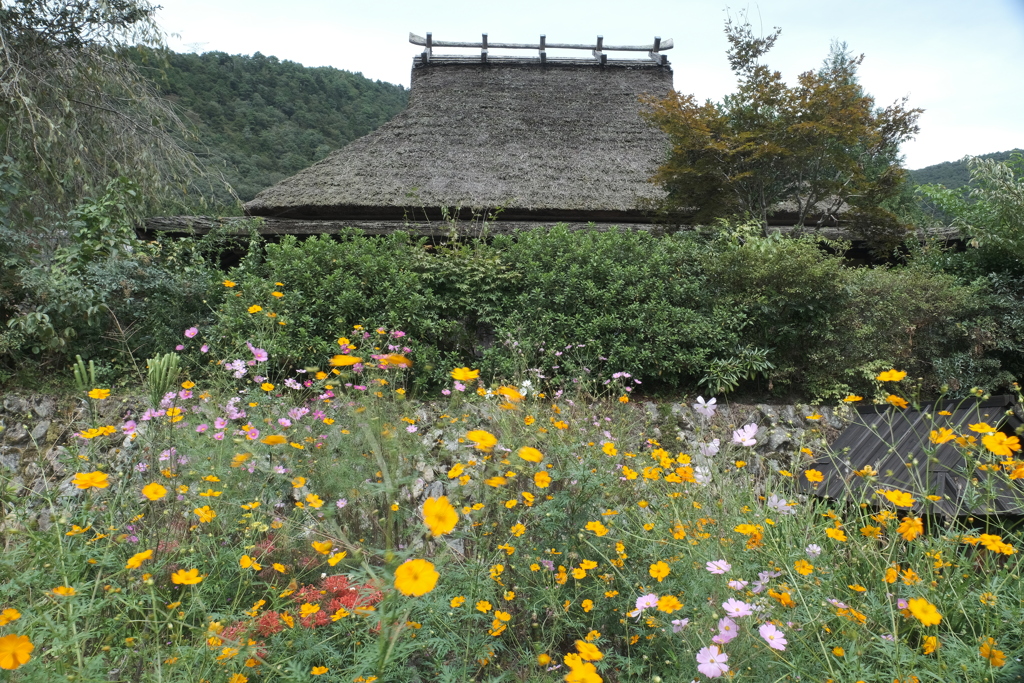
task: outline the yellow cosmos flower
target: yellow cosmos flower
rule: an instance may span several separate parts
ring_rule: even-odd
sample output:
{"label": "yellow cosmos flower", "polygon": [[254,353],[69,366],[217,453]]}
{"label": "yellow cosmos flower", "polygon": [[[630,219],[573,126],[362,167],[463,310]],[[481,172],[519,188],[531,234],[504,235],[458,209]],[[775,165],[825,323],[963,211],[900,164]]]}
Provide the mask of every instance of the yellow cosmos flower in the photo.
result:
{"label": "yellow cosmos flower", "polygon": [[923,524],[921,518],[911,517],[905,517],[896,530],[905,540],[910,541],[914,539],[923,533]]}
{"label": "yellow cosmos flower", "polygon": [[851,394],[842,399],[845,402],[850,403],[859,401],[863,400],[863,397]]}
{"label": "yellow cosmos flower", "polygon": [[996,641],[989,636],[979,649],[979,655],[988,660],[990,665],[994,667],[1002,667],[1005,663],[1005,656],[1003,651],[995,649]]}
{"label": "yellow cosmos flower", "polygon": [[982,437],[982,443],[989,451],[998,456],[1011,457],[1014,452],[1022,450],[1017,436],[1008,436],[1000,432],[996,432]]}
{"label": "yellow cosmos flower", "polygon": [[484,430],[472,430],[466,434],[466,439],[474,443],[476,449],[486,452],[490,452],[497,443],[497,438],[492,434]]}
{"label": "yellow cosmos flower", "polygon": [[252,305],[247,309],[250,314],[254,314],[262,311],[263,310],[261,306],[257,305]]}
{"label": "yellow cosmos flower", "polygon": [[429,529],[433,538],[450,533],[456,525],[459,518],[458,514],[445,495],[437,498],[430,497],[426,499],[422,507],[424,522]]}
{"label": "yellow cosmos flower", "polygon": [[22,616],[18,610],[13,608],[5,608],[0,614],[0,626],[4,626],[18,619]]}
{"label": "yellow cosmos flower", "polygon": [[467,367],[463,367],[461,368],[456,368],[451,371],[451,376],[454,380],[462,382],[470,381],[478,378],[480,370],[472,370]]}
{"label": "yellow cosmos flower", "polygon": [[674,595],[666,595],[659,598],[657,604],[657,610],[670,614],[683,608],[682,604]]}
{"label": "yellow cosmos flower", "polygon": [[920,621],[924,626],[937,625],[941,622],[942,618],[936,607],[925,598],[911,598],[908,602],[908,608],[912,615]]}
{"label": "yellow cosmos flower", "polygon": [[806,560],[801,559],[794,562],[794,569],[800,574],[805,576],[813,573],[814,569],[813,565]]}
{"label": "yellow cosmos flower", "polygon": [[915,500],[910,493],[897,490],[879,490],[884,496],[887,499],[895,505],[899,507],[912,507],[915,502]]}
{"label": "yellow cosmos flower", "polygon": [[522,401],[524,397],[515,387],[507,386],[500,386],[496,393],[507,398],[509,401],[514,403]]}
{"label": "yellow cosmos flower", "polygon": [[9,634],[0,638],[0,669],[9,670],[16,670],[31,659],[31,653],[34,649],[34,646],[28,637],[29,636]]}
{"label": "yellow cosmos flower", "polygon": [[72,597],[76,595],[76,591],[74,587],[66,586],[60,586],[51,590],[56,595],[63,597]]}
{"label": "yellow cosmos flower", "polygon": [[272,446],[277,445],[282,445],[288,443],[288,439],[283,435],[276,434],[272,434],[266,436],[260,440],[261,443]]}
{"label": "yellow cosmos flower", "polygon": [[455,608],[460,607],[465,601],[465,596],[458,596],[451,599],[450,602],[450,607]]}
{"label": "yellow cosmos flower", "polygon": [[552,480],[550,476],[545,471],[541,471],[534,474],[534,484],[539,488],[547,488],[550,484]]}
{"label": "yellow cosmos flower", "polygon": [[538,449],[526,446],[519,449],[518,454],[519,457],[528,462],[537,463],[541,462],[543,458],[543,454]]}
{"label": "yellow cosmos flower", "polygon": [[809,469],[804,472],[805,477],[808,481],[814,483],[819,483],[823,481],[823,474],[819,470],[813,469]]}
{"label": "yellow cosmos flower", "polygon": [[930,442],[936,444],[942,444],[955,439],[956,436],[952,429],[946,428],[941,428],[938,430],[932,430],[930,433]]}
{"label": "yellow cosmos flower", "polygon": [[381,363],[388,367],[408,368],[412,366],[413,362],[406,357],[400,354],[389,354],[381,358]]}
{"label": "yellow cosmos flower", "polygon": [[307,617],[317,613],[320,611],[320,605],[313,603],[305,603],[300,606],[300,617]]}
{"label": "yellow cosmos flower", "polygon": [[333,542],[329,540],[325,541],[313,541],[311,544],[314,550],[321,554],[326,555],[330,553],[333,547]]}
{"label": "yellow cosmos flower", "polygon": [[102,400],[107,399],[110,395],[110,389],[105,389],[95,388],[88,392],[88,396],[92,399],[97,400]]}
{"label": "yellow cosmos flower", "polygon": [[656,579],[660,582],[670,574],[671,570],[667,563],[660,561],[650,565],[649,570],[650,576]]}
{"label": "yellow cosmos flower", "polygon": [[603,655],[597,647],[592,644],[582,640],[577,640],[575,643],[580,658],[589,661],[598,661],[603,659]]}
{"label": "yellow cosmos flower", "polygon": [[608,533],[608,529],[599,521],[592,521],[585,524],[585,529],[593,532],[600,537],[604,536]]}
{"label": "yellow cosmos flower", "polygon": [[131,569],[136,569],[140,567],[143,562],[153,557],[153,549],[148,549],[146,550],[135,554],[130,558],[129,558],[126,564],[126,568]]}
{"label": "yellow cosmos flower", "polygon": [[879,374],[876,378],[876,380],[885,382],[888,381],[898,382],[905,378],[907,374],[905,371],[898,371],[894,369],[890,369]]}
{"label": "yellow cosmos flower", "polygon": [[939,646],[938,640],[936,636],[927,636],[922,639],[922,652],[927,655],[934,653]]}
{"label": "yellow cosmos flower", "polygon": [[339,354],[332,357],[329,362],[330,365],[336,367],[342,367],[355,365],[361,363],[363,359],[362,358],[346,354]]}
{"label": "yellow cosmos flower", "polygon": [[847,541],[847,537],[845,533],[842,529],[834,528],[827,528],[826,531],[826,535],[833,539],[838,541],[843,542]]}
{"label": "yellow cosmos flower", "polygon": [[325,666],[313,666],[311,670],[311,675],[318,676],[327,673],[329,670],[329,668]]}
{"label": "yellow cosmos flower", "polygon": [[492,604],[485,600],[481,600],[476,603],[475,608],[479,611],[483,613],[488,613],[492,608]]}
{"label": "yellow cosmos flower", "polygon": [[208,506],[203,506],[203,507],[194,509],[193,511],[199,518],[199,523],[209,523],[217,516],[216,512]]}
{"label": "yellow cosmos flower", "polygon": [[247,555],[243,555],[239,561],[239,566],[244,569],[252,569],[255,571],[260,571],[262,567],[255,559]]}
{"label": "yellow cosmos flower", "polygon": [[439,578],[439,574],[435,569],[432,562],[419,558],[408,560],[395,569],[394,587],[404,595],[418,597],[430,592],[434,589]]}
{"label": "yellow cosmos flower", "polygon": [[74,478],[73,482],[78,489],[85,490],[92,488],[102,489],[109,487],[108,474],[101,472],[95,471],[86,473],[77,473]]}
{"label": "yellow cosmos flower", "polygon": [[898,408],[903,409],[907,408],[909,404],[906,400],[894,394],[891,394],[886,397],[886,402]]}
{"label": "yellow cosmos flower", "polygon": [[261,389],[268,392],[273,391],[275,387],[276,386],[271,383],[267,382],[265,382],[260,385]]}
{"label": "yellow cosmos flower", "polygon": [[189,570],[181,569],[175,572],[171,575],[171,579],[174,584],[181,585],[194,585],[200,583],[203,579],[199,574],[199,570],[194,568]]}
{"label": "yellow cosmos flower", "polygon": [[154,482],[149,484],[142,488],[141,492],[143,496],[151,501],[156,501],[162,499],[167,495],[168,491],[164,486]]}
{"label": "yellow cosmos flower", "polygon": [[222,284],[227,288],[231,288],[235,287],[237,283],[234,282],[229,280],[225,280]]}

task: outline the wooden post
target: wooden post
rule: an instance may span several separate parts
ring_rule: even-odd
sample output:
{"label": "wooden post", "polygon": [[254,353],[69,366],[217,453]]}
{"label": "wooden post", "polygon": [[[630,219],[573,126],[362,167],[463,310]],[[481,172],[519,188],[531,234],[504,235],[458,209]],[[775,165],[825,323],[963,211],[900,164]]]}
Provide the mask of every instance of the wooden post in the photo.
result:
{"label": "wooden post", "polygon": [[603,51],[603,36],[599,35],[597,37],[596,49],[593,52],[593,56],[599,59],[601,64],[604,65],[606,64],[607,56]]}
{"label": "wooden post", "polygon": [[485,32],[482,36],[482,42],[481,61],[485,63],[487,62],[488,48],[488,36]]}
{"label": "wooden post", "polygon": [[546,63],[546,35],[542,34],[540,37],[539,48],[539,54],[542,65]]}

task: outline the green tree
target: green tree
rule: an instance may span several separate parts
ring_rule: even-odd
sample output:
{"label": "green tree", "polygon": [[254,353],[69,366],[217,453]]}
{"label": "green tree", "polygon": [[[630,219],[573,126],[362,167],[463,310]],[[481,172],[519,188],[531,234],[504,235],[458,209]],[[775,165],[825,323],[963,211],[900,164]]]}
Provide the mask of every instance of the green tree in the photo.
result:
{"label": "green tree", "polygon": [[782,32],[777,27],[768,37],[756,37],[749,23],[728,21],[725,29],[730,45],[728,60],[738,80],[738,90],[719,103],[698,103],[694,96],[673,91],[666,99],[650,101],[649,119],[667,132],[671,145],[670,157],[654,176],[669,192],[663,209],[669,214],[688,215],[704,224],[716,218],[750,217],[767,226],[769,216],[781,210],[794,215],[796,225],[823,225],[842,220],[862,229],[892,229],[900,220],[886,205],[899,197],[906,173],[899,165],[898,145],[916,134],[919,109],[907,109],[905,100],[877,109],[873,98],[865,94],[856,77],[864,56],[853,57],[843,44],[836,44],[820,70],[801,73],[795,86],[786,85],[778,71],[771,70],[762,60]]}
{"label": "green tree", "polygon": [[[205,172],[195,156],[180,143],[191,135],[189,128],[124,54],[135,45],[162,46],[162,36],[152,17],[156,7],[145,0],[15,0],[0,7],[0,151],[22,174],[24,190],[18,197],[19,210],[12,215],[65,216],[83,196],[99,194],[114,178],[129,177],[139,186],[139,197],[152,206],[176,194],[194,193]],[[11,218],[17,227],[28,229],[30,224]]]}
{"label": "green tree", "polygon": [[924,185],[918,189],[944,212],[952,217],[952,224],[973,247],[989,247],[1006,251],[1014,258],[1024,258],[1024,155],[1017,151],[1006,162],[991,158],[973,157],[967,161],[971,181],[963,188],[949,189],[940,185]]}

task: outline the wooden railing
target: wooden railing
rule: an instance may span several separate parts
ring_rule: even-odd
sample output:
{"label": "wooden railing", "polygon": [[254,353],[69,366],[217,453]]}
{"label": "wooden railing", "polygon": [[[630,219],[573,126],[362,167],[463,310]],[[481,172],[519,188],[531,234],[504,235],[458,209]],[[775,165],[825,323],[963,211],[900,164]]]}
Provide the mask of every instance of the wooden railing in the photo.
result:
{"label": "wooden railing", "polygon": [[544,34],[536,44],[519,43],[492,43],[488,41],[488,34],[483,33],[481,42],[433,41],[432,34],[428,32],[426,38],[410,33],[409,38],[410,43],[426,48],[420,56],[421,63],[426,64],[434,57],[433,48],[477,48],[481,50],[480,58],[481,62],[487,63],[489,49],[508,49],[537,50],[541,63],[547,62],[547,49],[590,50],[594,59],[602,64],[606,64],[608,52],[647,52],[648,57],[661,65],[667,64],[667,56],[661,52],[673,48],[674,44],[672,39],[663,40],[659,37],[655,37],[653,43],[648,45],[604,45],[603,36],[598,36],[595,44],[548,43]]}

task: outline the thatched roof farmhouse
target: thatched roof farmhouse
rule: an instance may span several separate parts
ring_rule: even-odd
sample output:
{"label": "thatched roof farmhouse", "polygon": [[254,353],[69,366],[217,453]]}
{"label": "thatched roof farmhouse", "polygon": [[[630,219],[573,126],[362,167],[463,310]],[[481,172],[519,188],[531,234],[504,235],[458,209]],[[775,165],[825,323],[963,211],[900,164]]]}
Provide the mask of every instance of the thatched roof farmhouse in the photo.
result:
{"label": "thatched roof farmhouse", "polygon": [[[671,47],[671,41],[621,48],[605,47],[600,38],[595,45],[571,47],[592,49],[585,58],[548,58],[546,48],[570,47],[544,43],[517,47],[538,50],[533,54],[511,57],[488,56],[488,49],[513,46],[482,43],[435,43],[411,35],[409,39],[428,48],[414,60],[408,109],[377,130],[353,142],[305,170],[270,187],[244,206],[247,214],[274,219],[343,222],[348,224],[435,221],[457,212],[463,218],[497,212],[498,222],[646,223],[646,210],[662,191],[648,180],[664,159],[668,146],[664,134],[641,118],[641,95],[665,96],[672,87],[672,71],[661,50]],[[481,51],[471,56],[434,56],[433,47],[478,47]],[[610,59],[608,50],[646,51],[642,59]]]}

